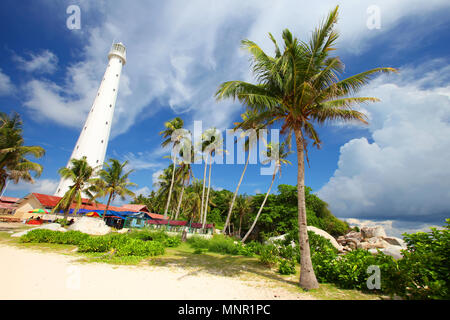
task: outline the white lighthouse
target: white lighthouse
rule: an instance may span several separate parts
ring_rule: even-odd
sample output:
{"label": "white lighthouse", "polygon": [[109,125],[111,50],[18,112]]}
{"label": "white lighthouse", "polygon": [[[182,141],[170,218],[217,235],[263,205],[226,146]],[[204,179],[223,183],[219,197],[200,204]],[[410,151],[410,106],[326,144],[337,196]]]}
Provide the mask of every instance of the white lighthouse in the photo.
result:
{"label": "white lighthouse", "polygon": [[[104,161],[109,138],[114,111],[121,73],[122,68],[126,61],[126,51],[125,46],[121,43],[114,43],[108,55],[109,61],[96,96],[85,123],[80,134],[71,156],[67,165],[70,166],[70,159],[80,159],[85,156],[89,165],[95,167],[102,165]],[[67,192],[73,181],[61,179],[59,184],[54,195],[62,197]]]}

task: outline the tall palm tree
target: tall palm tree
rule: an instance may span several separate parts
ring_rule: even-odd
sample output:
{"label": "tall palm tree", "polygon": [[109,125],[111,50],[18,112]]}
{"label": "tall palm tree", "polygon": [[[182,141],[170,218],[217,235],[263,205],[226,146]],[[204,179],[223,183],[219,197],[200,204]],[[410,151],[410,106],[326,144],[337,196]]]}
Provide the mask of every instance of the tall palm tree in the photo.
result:
{"label": "tall palm tree", "polygon": [[[217,154],[221,154],[226,151],[221,148],[223,144],[223,139],[221,133],[215,128],[211,128],[206,130],[203,136],[203,151],[207,153],[207,159],[210,158],[209,168],[208,183],[208,187],[205,201],[204,201],[201,219],[202,227],[203,228],[205,227],[207,215],[209,200],[210,189],[211,183],[211,174],[213,159],[213,155]],[[203,186],[205,186],[205,176],[204,178],[204,182]],[[205,164],[206,169],[208,159]]]}
{"label": "tall palm tree", "polygon": [[[229,223],[236,198],[248,165],[251,153],[252,148],[253,148],[258,136],[259,132],[264,126],[258,123],[247,123],[246,121],[254,116],[250,110],[241,115],[242,122],[235,123],[234,131],[239,129],[252,130],[250,133],[249,139],[245,141],[243,146],[244,148],[244,153],[248,153],[247,159],[239,181],[232,198],[225,223],[222,232],[224,234]],[[244,123],[248,126],[243,127]],[[245,135],[242,137],[245,139]]]}
{"label": "tall palm tree", "polygon": [[[172,149],[175,149],[187,135],[187,130],[183,129],[184,122],[181,118],[177,117],[169,121],[165,122],[164,125],[167,128],[159,133],[166,139],[161,143],[162,147],[165,147],[171,143],[172,143]],[[172,192],[175,176],[175,169],[172,172],[172,177],[167,200],[166,206],[164,212],[164,218],[167,219],[168,212],[169,206],[171,199]],[[173,162],[174,168],[176,165],[176,152],[174,152],[173,158]]]}
{"label": "tall palm tree", "polygon": [[100,170],[99,174],[99,178],[95,179],[93,183],[97,192],[95,198],[108,196],[107,202],[102,219],[106,220],[106,214],[111,202],[115,200],[116,196],[120,196],[123,201],[128,196],[135,197],[135,194],[127,187],[136,186],[138,185],[129,181],[129,175],[135,170],[131,170],[125,173],[123,168],[128,164],[128,160],[121,163],[116,159],[109,159],[104,165],[104,169]]}
{"label": "tall palm tree", "polygon": [[35,177],[39,177],[43,170],[43,167],[39,164],[29,161],[26,156],[31,155],[36,158],[40,158],[45,154],[45,150],[39,146],[24,146],[24,141],[23,137],[22,124],[20,117],[17,113],[12,114],[10,118],[6,113],[0,112],[0,194],[2,194],[8,180],[12,181],[16,184],[20,181],[34,182],[32,175],[32,172],[34,172]]}
{"label": "tall palm tree", "polygon": [[270,186],[261,205],[255,218],[250,228],[244,237],[240,242],[244,243],[253,230],[257,222],[265,204],[272,188],[277,172],[281,175],[281,168],[282,164],[291,164],[287,159],[286,161],[287,156],[292,152],[286,150],[286,143],[278,144],[273,144],[269,143],[267,146],[267,159],[262,162],[264,163],[268,163],[273,161],[274,165],[274,169]]}
{"label": "tall palm tree", "polygon": [[243,217],[250,212],[251,206],[251,198],[246,195],[239,195],[236,199],[236,207],[235,209],[237,214],[239,218],[239,223],[238,236],[241,237],[241,229],[242,225]]}
{"label": "tall palm tree", "polygon": [[93,185],[97,178],[94,178],[99,167],[94,168],[89,165],[85,157],[78,159],[71,159],[69,167],[60,168],[58,172],[63,179],[70,179],[74,183],[69,188],[69,189],[53,208],[52,213],[61,210],[65,213],[63,217],[67,219],[70,209],[74,202],[76,202],[76,206],[73,213],[76,214],[76,213],[82,204],[82,194],[87,195],[90,200],[94,200],[95,196],[96,187]]}
{"label": "tall palm tree", "polygon": [[258,83],[254,84],[241,81],[231,81],[222,83],[215,95],[218,100],[228,98],[237,99],[249,108],[258,112],[254,120],[265,121],[269,124],[281,123],[282,133],[287,135],[289,144],[294,133],[295,137],[298,164],[297,169],[298,203],[299,243],[301,255],[301,270],[299,284],[306,289],[318,288],[318,284],[311,262],[306,217],[304,175],[304,161],[307,156],[307,140],[312,140],[314,146],[319,147],[321,143],[318,134],[314,128],[314,124],[323,124],[329,120],[366,122],[366,116],[361,112],[352,108],[362,103],[375,102],[379,100],[372,97],[353,97],[375,74],[395,72],[395,68],[377,68],[354,75],[342,80],[338,78],[343,72],[344,66],[339,57],[329,55],[336,49],[334,45],[339,35],[334,29],[338,16],[338,5],[314,32],[308,42],[301,41],[294,37],[287,28],[283,32],[284,47],[282,52],[274,38],[269,32],[270,37],[275,47],[275,57],[268,55],[255,43],[249,40],[242,40],[242,46],[252,55],[253,71]]}

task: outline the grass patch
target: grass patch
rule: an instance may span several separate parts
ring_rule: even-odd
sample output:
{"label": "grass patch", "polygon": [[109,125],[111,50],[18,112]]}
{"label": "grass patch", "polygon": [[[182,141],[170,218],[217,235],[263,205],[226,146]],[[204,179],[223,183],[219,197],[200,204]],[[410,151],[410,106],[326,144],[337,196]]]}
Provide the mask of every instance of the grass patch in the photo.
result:
{"label": "grass patch", "polygon": [[[364,293],[360,291],[353,289],[342,289],[338,288],[333,284],[322,283],[318,289],[309,290],[308,293],[313,296],[319,299],[326,300],[380,300],[382,295],[376,294]],[[304,292],[301,288],[300,291]]]}

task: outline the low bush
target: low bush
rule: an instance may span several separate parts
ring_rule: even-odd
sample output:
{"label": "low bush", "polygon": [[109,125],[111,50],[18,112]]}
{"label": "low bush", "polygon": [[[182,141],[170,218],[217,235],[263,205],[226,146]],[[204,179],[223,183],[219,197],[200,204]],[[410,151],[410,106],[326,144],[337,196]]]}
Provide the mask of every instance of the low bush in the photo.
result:
{"label": "low bush", "polygon": [[283,275],[288,275],[297,273],[295,267],[296,265],[294,261],[286,259],[280,259],[279,263],[279,267],[278,272]]}
{"label": "low bush", "polygon": [[260,262],[269,267],[271,267],[275,265],[278,261],[279,260],[278,255],[278,251],[275,245],[265,245],[261,250],[260,256],[259,258]]}
{"label": "low bush", "polygon": [[164,247],[162,243],[157,241],[144,241],[137,239],[131,239],[124,243],[119,244],[116,249],[116,256],[154,256],[164,254]]}

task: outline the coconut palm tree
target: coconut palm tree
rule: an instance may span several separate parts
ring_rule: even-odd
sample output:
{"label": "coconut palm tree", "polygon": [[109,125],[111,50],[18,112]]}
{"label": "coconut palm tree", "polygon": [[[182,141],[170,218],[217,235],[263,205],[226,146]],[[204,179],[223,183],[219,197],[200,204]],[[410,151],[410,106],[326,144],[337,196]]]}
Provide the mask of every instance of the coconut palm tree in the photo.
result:
{"label": "coconut palm tree", "polygon": [[19,115],[15,113],[10,116],[0,111],[0,194],[2,194],[8,180],[12,181],[16,184],[20,181],[34,182],[32,175],[32,172],[34,172],[35,177],[39,177],[43,171],[43,167],[39,164],[29,161],[26,156],[31,155],[36,158],[40,158],[45,154],[45,150],[39,146],[24,146],[24,142],[22,128],[22,122]]}
{"label": "coconut palm tree", "polygon": [[[203,141],[202,145],[202,149],[207,155],[207,159],[210,158],[208,181],[208,187],[206,197],[206,199],[203,204],[202,216],[201,217],[202,228],[204,228],[206,222],[209,200],[210,189],[211,183],[211,174],[213,159],[213,155],[225,153],[225,150],[221,149],[223,142],[223,138],[220,132],[215,128],[210,128],[204,132],[202,141]],[[204,176],[203,189],[205,186],[205,182],[206,180]],[[205,163],[205,167],[206,169],[208,159]]]}
{"label": "coconut palm tree", "polygon": [[135,197],[135,194],[127,187],[136,186],[138,185],[129,181],[129,175],[135,170],[131,170],[125,173],[123,168],[128,164],[128,160],[121,163],[116,159],[109,159],[109,161],[104,164],[105,168],[99,171],[99,178],[94,180],[93,185],[96,189],[97,193],[94,198],[109,196],[107,202],[102,219],[106,220],[106,214],[111,202],[115,200],[116,196],[120,196],[121,200],[125,200],[127,196]]}
{"label": "coconut palm tree", "polygon": [[292,152],[286,150],[286,143],[278,144],[280,143],[274,144],[269,143],[267,146],[267,159],[263,160],[262,163],[266,163],[273,162],[274,164],[274,171],[273,171],[271,183],[263,201],[251,226],[246,235],[242,238],[241,242],[244,243],[253,230],[257,222],[265,204],[272,188],[277,172],[281,175],[281,168],[282,164],[291,164],[290,161],[286,160],[287,156]]}
{"label": "coconut palm tree", "polygon": [[58,172],[63,179],[70,179],[74,183],[69,188],[69,189],[53,208],[52,214],[61,209],[64,213],[64,218],[67,219],[71,207],[74,202],[76,202],[76,206],[73,213],[76,214],[76,213],[82,204],[82,194],[87,195],[90,200],[94,200],[95,196],[96,188],[93,184],[94,184],[97,178],[93,178],[95,177],[100,166],[94,168],[89,165],[85,157],[78,159],[71,159],[69,167],[60,168]]}
{"label": "coconut palm tree", "polygon": [[243,217],[250,212],[251,208],[251,198],[246,195],[239,195],[236,199],[236,205],[235,210],[239,218],[239,228],[238,233],[239,239],[241,236],[241,230]]}
{"label": "coconut palm tree", "polygon": [[[182,119],[177,117],[169,121],[165,122],[164,125],[167,128],[159,133],[166,139],[161,143],[162,147],[165,147],[171,143],[172,143],[172,150],[176,149],[177,146],[185,139],[189,132],[183,128],[184,123]],[[168,210],[171,199],[172,192],[175,176],[175,169],[172,172],[172,177],[167,200],[166,206],[164,212],[164,218],[167,219]],[[177,159],[177,152],[173,152],[173,164],[175,168]]]}
{"label": "coconut palm tree", "polygon": [[379,100],[372,97],[353,97],[371,78],[380,73],[396,72],[395,68],[377,68],[354,75],[342,80],[338,79],[345,69],[339,57],[330,55],[335,51],[335,44],[339,34],[334,29],[338,16],[338,5],[314,32],[308,42],[301,41],[294,37],[289,30],[285,29],[282,35],[284,42],[283,52],[279,47],[273,36],[268,33],[275,47],[275,57],[268,55],[255,43],[249,40],[243,40],[242,45],[252,56],[252,67],[258,83],[254,84],[241,81],[231,81],[221,84],[215,96],[218,100],[229,98],[237,99],[248,108],[259,112],[254,121],[267,121],[268,125],[280,123],[282,131],[290,144],[292,135],[295,135],[298,162],[297,171],[299,240],[301,259],[300,286],[306,289],[318,288],[318,284],[311,262],[307,230],[304,177],[304,161],[307,156],[307,145],[308,139],[319,148],[321,141],[313,125],[335,120],[367,123],[365,114],[352,108],[363,103],[375,102]]}
{"label": "coconut palm tree", "polygon": [[[248,153],[247,159],[244,168],[237,186],[232,198],[225,223],[222,232],[224,234],[229,223],[236,198],[248,165],[252,149],[257,140],[259,131],[265,126],[259,123],[250,123],[246,121],[254,116],[253,111],[248,111],[241,115],[242,122],[235,123],[234,131],[241,129],[249,130],[250,128],[249,139],[245,141],[243,146],[244,148],[244,153]],[[245,138],[245,132],[243,132],[243,136],[241,138]],[[246,127],[243,125],[246,124]]]}

